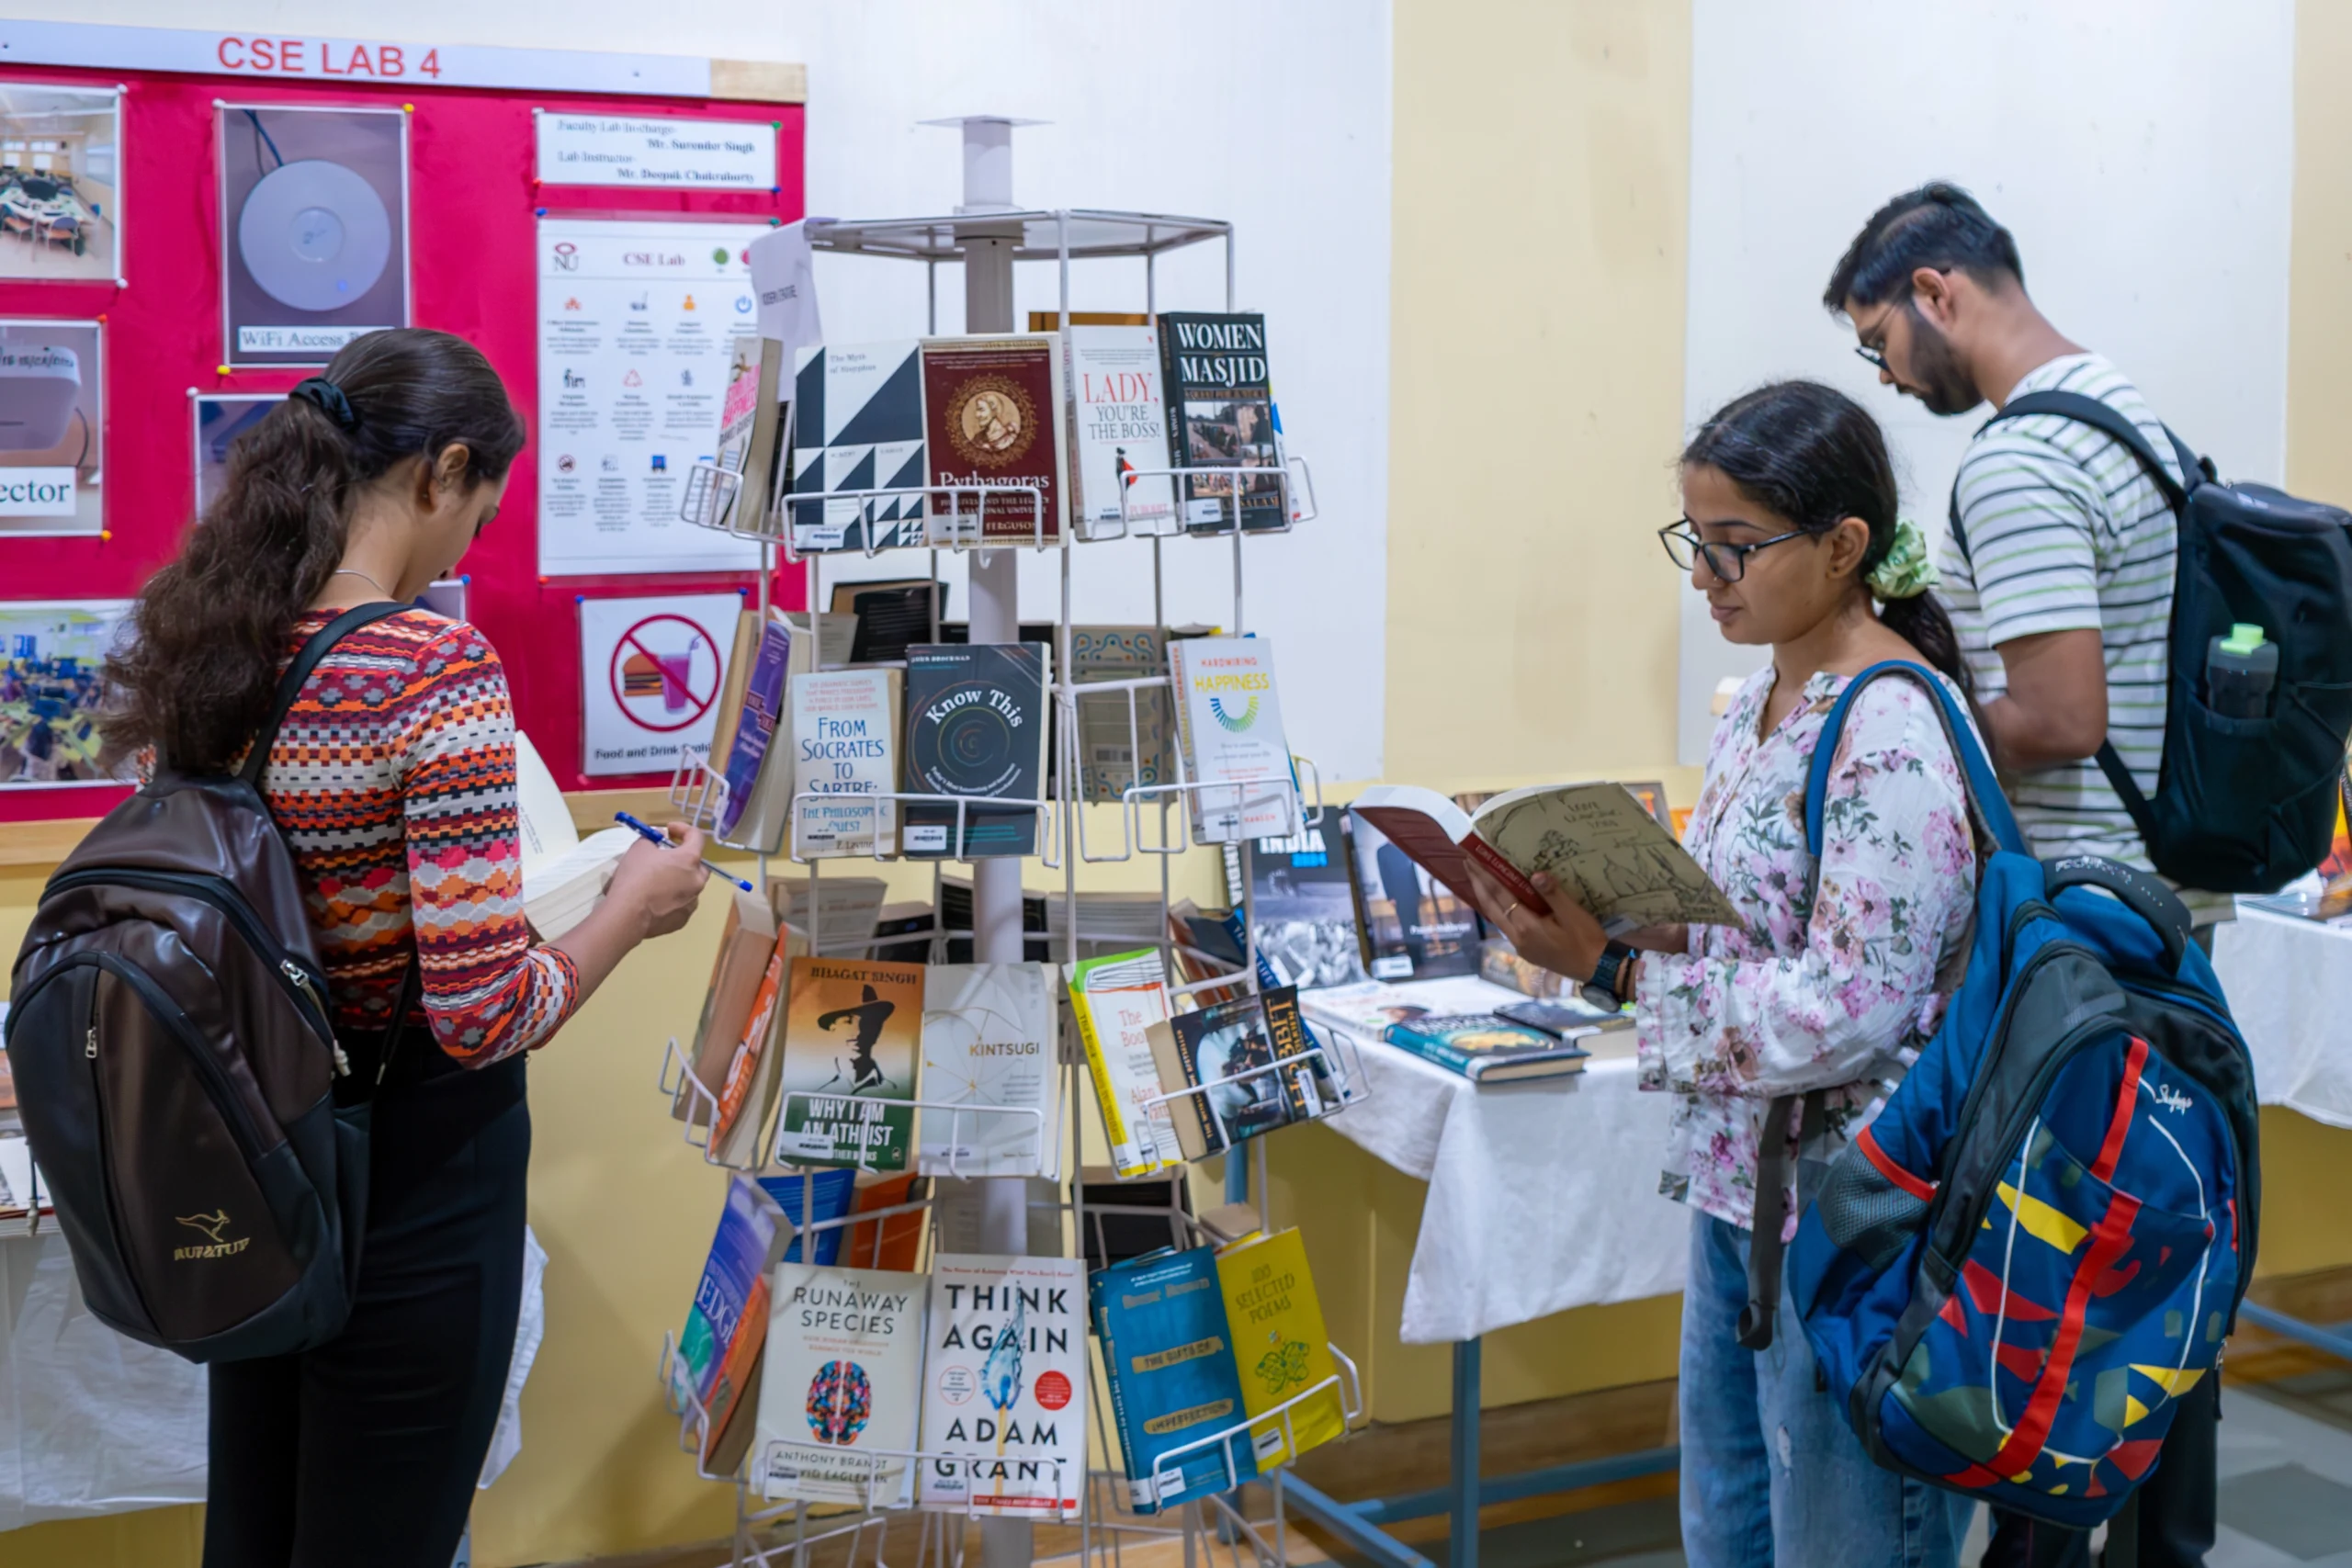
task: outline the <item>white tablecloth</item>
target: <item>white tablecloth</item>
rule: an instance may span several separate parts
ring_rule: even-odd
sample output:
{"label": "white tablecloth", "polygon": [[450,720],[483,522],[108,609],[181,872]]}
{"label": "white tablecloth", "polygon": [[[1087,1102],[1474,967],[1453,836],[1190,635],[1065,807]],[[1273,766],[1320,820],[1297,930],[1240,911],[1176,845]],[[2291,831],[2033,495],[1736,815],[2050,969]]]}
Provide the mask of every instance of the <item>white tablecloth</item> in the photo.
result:
{"label": "white tablecloth", "polygon": [[2238,919],[2216,927],[2214,962],[2233,1014],[2254,1058],[2258,1096],[2263,1103],[2282,1105],[2325,1124],[2352,1129],[2352,931],[2240,906]]}
{"label": "white tablecloth", "polygon": [[[1577,1076],[1483,1087],[1385,1043],[1363,1043],[1360,1052],[1370,1095],[1326,1124],[1386,1163],[1430,1184],[1403,1306],[1400,1337],[1407,1343],[1455,1342],[1567,1309],[1678,1292],[1684,1280],[1689,1211],[1657,1193],[1671,1097],[1637,1091],[1633,1060],[1595,1061]],[[1522,998],[1466,976],[1401,987],[1435,1010],[1470,1011]]]}

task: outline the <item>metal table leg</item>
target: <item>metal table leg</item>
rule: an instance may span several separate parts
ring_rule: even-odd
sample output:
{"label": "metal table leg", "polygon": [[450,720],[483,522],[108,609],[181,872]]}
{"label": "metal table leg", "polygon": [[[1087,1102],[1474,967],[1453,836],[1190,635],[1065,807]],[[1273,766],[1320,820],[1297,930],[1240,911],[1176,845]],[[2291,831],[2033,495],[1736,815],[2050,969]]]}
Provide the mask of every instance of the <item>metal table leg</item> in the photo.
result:
{"label": "metal table leg", "polygon": [[1450,1510],[1449,1568],[1476,1568],[1478,1556],[1479,1451],[1481,1384],[1481,1339],[1475,1337],[1455,1343],[1453,1348],[1451,1472],[1452,1503]]}

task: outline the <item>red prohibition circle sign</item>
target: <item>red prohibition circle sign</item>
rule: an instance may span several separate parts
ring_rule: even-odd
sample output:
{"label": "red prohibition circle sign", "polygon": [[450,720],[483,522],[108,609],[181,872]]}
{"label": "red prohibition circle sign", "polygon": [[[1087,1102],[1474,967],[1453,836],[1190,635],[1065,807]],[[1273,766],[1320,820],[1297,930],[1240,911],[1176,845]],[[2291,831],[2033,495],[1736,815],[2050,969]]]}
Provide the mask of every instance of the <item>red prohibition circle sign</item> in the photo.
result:
{"label": "red prohibition circle sign", "polygon": [[[644,617],[625,630],[616,643],[608,666],[608,684],[618,710],[632,724],[652,732],[664,733],[688,728],[709,710],[718,694],[719,682],[716,643],[705,627],[684,616],[665,613]],[[648,700],[642,694],[633,697],[625,691],[624,669],[632,650],[661,670],[664,660],[647,645],[641,634],[666,623],[673,623],[692,635],[686,646],[689,674],[695,641],[712,652],[712,671],[709,691],[697,694],[683,674],[677,680],[686,697],[685,716],[673,723],[656,723],[631,705]],[[666,689],[671,678],[665,671],[661,677]]]}

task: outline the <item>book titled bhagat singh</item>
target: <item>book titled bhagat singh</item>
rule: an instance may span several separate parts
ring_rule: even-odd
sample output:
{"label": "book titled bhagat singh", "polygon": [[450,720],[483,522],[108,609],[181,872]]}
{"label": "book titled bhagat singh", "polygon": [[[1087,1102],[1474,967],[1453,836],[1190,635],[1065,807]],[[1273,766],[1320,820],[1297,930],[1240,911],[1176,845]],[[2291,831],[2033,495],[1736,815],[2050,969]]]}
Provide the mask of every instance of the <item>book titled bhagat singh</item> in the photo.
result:
{"label": "book titled bhagat singh", "polygon": [[783,1035],[783,1065],[777,1090],[781,1110],[775,1153],[781,1160],[815,1165],[851,1165],[885,1173],[907,1169],[912,1134],[925,977],[922,965],[802,956],[791,960]]}

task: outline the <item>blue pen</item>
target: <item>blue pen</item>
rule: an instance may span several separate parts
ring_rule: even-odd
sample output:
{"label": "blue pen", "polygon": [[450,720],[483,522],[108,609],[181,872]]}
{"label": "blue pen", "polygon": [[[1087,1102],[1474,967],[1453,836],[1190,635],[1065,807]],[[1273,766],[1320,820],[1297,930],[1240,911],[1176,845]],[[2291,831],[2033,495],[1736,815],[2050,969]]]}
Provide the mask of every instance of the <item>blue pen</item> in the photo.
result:
{"label": "blue pen", "polygon": [[[666,848],[676,847],[665,833],[625,812],[616,812],[616,819],[652,843]],[[752,883],[726,872],[706,858],[699,863],[720,879],[736,886],[748,893],[756,893],[757,889]]]}

